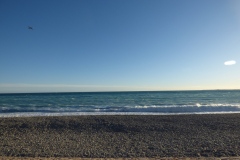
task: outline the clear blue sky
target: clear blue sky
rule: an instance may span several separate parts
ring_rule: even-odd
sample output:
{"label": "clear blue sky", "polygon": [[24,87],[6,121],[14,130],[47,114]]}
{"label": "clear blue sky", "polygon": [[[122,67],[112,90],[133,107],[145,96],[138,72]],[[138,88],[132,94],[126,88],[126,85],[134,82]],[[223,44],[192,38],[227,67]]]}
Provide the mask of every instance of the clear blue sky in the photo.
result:
{"label": "clear blue sky", "polygon": [[[47,92],[70,91],[109,91],[138,90],[176,90],[209,89],[240,89],[240,1],[236,0],[69,0],[0,0],[0,92]],[[234,65],[224,65],[224,61],[236,61]],[[27,28],[32,25],[33,31]]]}

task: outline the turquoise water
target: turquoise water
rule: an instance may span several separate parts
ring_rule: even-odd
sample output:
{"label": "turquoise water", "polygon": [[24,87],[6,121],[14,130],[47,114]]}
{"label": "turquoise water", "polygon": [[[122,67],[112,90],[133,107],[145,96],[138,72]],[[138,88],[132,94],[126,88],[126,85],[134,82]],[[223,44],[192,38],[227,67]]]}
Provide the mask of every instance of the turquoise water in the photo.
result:
{"label": "turquoise water", "polygon": [[0,117],[11,116],[41,116],[64,115],[113,114],[135,114],[139,115],[146,114],[200,114],[223,113],[236,113],[240,112],[240,90],[216,90],[212,91],[170,91],[148,92],[101,92],[79,93],[38,93],[16,94],[0,94]]}

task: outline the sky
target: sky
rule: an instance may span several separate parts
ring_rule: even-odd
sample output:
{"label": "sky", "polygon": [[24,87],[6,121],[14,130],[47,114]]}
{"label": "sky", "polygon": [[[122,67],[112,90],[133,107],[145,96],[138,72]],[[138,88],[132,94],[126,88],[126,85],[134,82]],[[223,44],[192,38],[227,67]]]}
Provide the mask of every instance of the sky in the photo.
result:
{"label": "sky", "polygon": [[129,0],[20,0],[0,0],[0,93],[39,92],[71,92],[106,91],[130,91],[193,90],[218,89],[240,89],[240,1],[236,0]]}

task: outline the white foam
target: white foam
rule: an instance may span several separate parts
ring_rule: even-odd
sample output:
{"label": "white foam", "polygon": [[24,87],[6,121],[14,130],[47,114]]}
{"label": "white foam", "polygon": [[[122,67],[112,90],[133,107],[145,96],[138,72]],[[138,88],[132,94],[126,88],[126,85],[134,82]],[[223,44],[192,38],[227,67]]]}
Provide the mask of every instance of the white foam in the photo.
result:
{"label": "white foam", "polygon": [[180,113],[164,113],[146,112],[74,112],[56,113],[43,113],[35,112],[29,113],[25,112],[19,113],[0,113],[0,117],[4,118],[5,117],[34,117],[51,116],[77,116],[94,115],[183,115],[200,114],[229,114],[240,113],[240,111],[231,111],[229,112],[194,112],[188,113],[190,112]]}

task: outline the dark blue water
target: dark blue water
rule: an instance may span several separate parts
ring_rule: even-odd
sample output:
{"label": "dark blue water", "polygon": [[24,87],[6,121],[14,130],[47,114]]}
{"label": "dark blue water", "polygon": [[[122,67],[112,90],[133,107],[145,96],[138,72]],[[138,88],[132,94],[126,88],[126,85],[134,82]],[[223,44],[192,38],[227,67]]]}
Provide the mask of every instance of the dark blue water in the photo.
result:
{"label": "dark blue water", "polygon": [[39,93],[17,94],[0,94],[0,117],[9,116],[21,116],[64,115],[74,115],[97,114],[174,114],[200,114],[223,113],[236,113],[240,112],[240,90],[216,90],[212,91],[171,91],[149,92],[114,92],[68,93]]}

